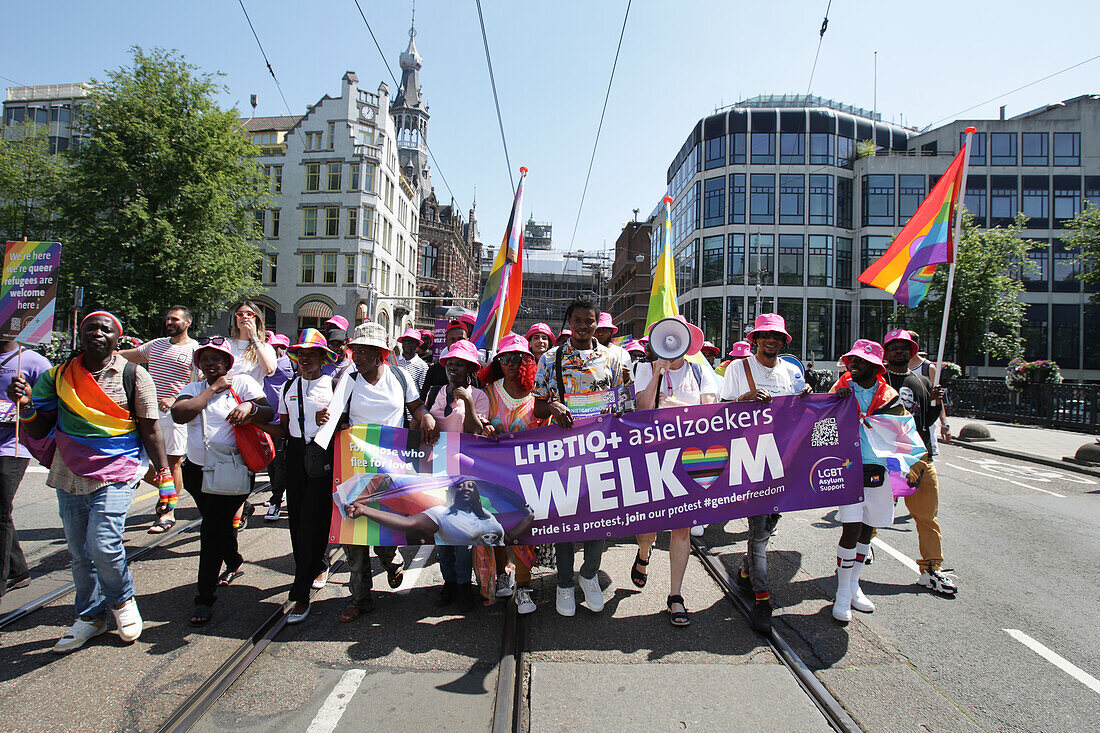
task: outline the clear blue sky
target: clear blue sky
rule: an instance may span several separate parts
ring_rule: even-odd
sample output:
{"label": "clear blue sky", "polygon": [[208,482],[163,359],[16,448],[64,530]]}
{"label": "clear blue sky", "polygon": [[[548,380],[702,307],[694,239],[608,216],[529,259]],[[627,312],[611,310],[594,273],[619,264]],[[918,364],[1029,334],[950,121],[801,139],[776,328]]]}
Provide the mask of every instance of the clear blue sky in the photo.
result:
{"label": "clear blue sky", "polygon": [[[574,249],[597,250],[612,244],[635,207],[647,216],[664,192],[666,167],[695,123],[718,106],[761,93],[805,93],[827,0],[772,0],[768,3],[634,0]],[[904,3],[875,0],[834,0],[811,93],[867,108],[873,105],[873,51],[879,50],[877,107],[884,117],[920,127],[1100,53],[1100,7],[1096,3],[1022,0]],[[529,167],[525,212],[555,223],[555,249],[568,247],[626,0],[539,2],[482,0],[512,165]],[[8,2],[4,10],[5,52],[0,59],[0,85],[81,82],[128,63],[130,46],[176,48],[203,70],[223,72],[229,90],[222,101],[247,112],[250,93],[259,94],[258,115],[287,114],[236,0],[194,0],[174,3],[122,0],[97,4],[60,0],[50,3]],[[421,82],[432,115],[428,140],[460,206],[468,209],[476,186],[483,241],[495,245],[502,236],[511,196],[484,57],[474,0],[419,0],[416,10],[417,46],[424,59]],[[372,86],[389,77],[352,0],[244,0],[294,113],[326,94],[338,94],[343,72],[354,69],[362,84]],[[1100,92],[1100,59],[964,115],[968,118],[995,117],[1001,103],[1011,115],[1084,93]],[[410,3],[406,0],[360,0],[395,73],[400,76],[397,58],[408,42]],[[440,199],[449,196],[437,171],[432,178]]]}

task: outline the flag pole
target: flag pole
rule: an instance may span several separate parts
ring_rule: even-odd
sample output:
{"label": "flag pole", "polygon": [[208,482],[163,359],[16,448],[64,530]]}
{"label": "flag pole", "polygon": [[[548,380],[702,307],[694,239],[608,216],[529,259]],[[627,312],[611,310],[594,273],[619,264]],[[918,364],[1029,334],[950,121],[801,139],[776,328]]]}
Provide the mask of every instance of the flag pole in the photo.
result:
{"label": "flag pole", "polygon": [[933,377],[933,387],[939,386],[940,382],[947,335],[954,278],[961,236],[961,222],[963,205],[965,200],[966,184],[968,172],[971,139],[977,128],[971,127],[966,128],[965,132],[966,136],[964,146],[966,153],[963,159],[960,181],[960,189],[957,195],[954,228],[954,253],[949,268],[948,282],[945,293],[944,310],[937,356],[936,366]]}

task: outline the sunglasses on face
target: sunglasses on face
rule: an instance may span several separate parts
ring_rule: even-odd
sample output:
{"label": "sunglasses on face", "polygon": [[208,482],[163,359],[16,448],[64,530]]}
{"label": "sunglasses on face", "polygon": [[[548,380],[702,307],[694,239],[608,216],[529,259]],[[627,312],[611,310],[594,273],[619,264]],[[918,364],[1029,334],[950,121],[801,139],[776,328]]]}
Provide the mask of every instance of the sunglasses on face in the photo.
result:
{"label": "sunglasses on face", "polygon": [[520,354],[505,354],[498,357],[499,362],[503,365],[518,365],[522,363],[524,355]]}
{"label": "sunglasses on face", "polygon": [[199,345],[202,346],[212,345],[219,346],[224,344],[227,340],[226,338],[219,336],[213,337],[204,337],[199,340]]}
{"label": "sunglasses on face", "polygon": [[236,314],[237,317],[253,317],[257,314],[251,311],[238,311]]}

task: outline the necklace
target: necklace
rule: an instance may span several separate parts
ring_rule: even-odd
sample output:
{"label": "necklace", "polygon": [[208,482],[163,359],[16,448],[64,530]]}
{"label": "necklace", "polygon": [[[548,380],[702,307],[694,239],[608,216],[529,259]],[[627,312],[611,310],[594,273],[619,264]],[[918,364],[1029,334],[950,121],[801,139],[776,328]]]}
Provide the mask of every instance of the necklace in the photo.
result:
{"label": "necklace", "polygon": [[98,371],[90,372],[93,377],[97,377],[114,364],[118,355],[112,354],[110,360],[102,367]]}

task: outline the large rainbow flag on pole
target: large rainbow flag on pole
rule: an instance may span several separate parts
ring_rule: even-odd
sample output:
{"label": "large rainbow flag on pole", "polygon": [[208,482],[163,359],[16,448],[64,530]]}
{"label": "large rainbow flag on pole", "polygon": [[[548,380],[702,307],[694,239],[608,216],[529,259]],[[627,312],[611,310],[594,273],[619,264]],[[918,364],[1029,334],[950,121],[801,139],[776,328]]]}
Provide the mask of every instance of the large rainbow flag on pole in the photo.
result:
{"label": "large rainbow flag on pole", "polygon": [[646,332],[656,322],[662,319],[679,315],[678,307],[674,266],[671,248],[671,210],[672,198],[667,196],[662,200],[666,207],[666,216],[664,224],[662,252],[653,271],[651,293],[646,322]]}
{"label": "large rainbow flag on pole", "polygon": [[859,277],[859,281],[890,293],[899,304],[915,308],[925,297],[937,264],[953,262],[956,232],[953,223],[960,193],[965,185],[965,165],[967,149],[965,144],[952,163],[893,241],[887,251],[866,269]]}
{"label": "large rainbow flag on pole", "polygon": [[510,332],[518,311],[522,290],[522,251],[523,229],[521,214],[524,179],[527,173],[527,167],[520,167],[521,178],[515,196],[502,245],[495,259],[484,288],[473,331],[470,337],[477,347],[491,351],[495,349],[501,335]]}

